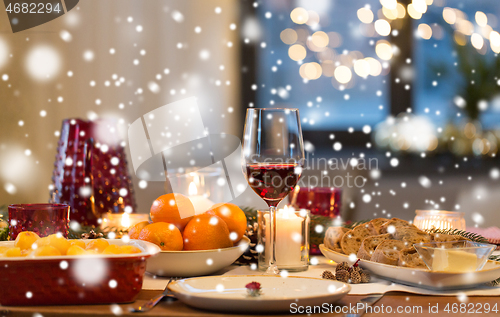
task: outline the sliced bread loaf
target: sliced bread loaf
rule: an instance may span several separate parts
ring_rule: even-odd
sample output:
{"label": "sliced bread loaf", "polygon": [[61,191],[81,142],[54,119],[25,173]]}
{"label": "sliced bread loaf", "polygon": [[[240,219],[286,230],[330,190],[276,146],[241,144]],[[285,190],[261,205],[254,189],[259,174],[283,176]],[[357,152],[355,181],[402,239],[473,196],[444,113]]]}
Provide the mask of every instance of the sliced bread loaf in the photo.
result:
{"label": "sliced bread loaf", "polygon": [[388,221],[381,225],[379,230],[380,234],[391,233],[393,233],[394,229],[400,227],[405,227],[412,226],[416,228],[415,226],[411,224],[407,221],[397,218],[392,218],[392,219]]}
{"label": "sliced bread loaf", "polygon": [[370,260],[376,248],[382,241],[391,239],[391,235],[389,234],[383,234],[381,235],[369,236],[363,239],[362,243],[356,256],[360,259]]}
{"label": "sliced bread loaf", "polygon": [[412,248],[407,248],[400,251],[398,265],[400,266],[414,268],[427,268],[427,267],[415,248],[411,247]]}
{"label": "sliced bread loaf", "polygon": [[388,221],[390,220],[386,218],[376,218],[370,221],[370,222],[374,227],[377,232],[380,233],[380,229],[382,225]]}
{"label": "sliced bread loaf", "polygon": [[399,251],[405,248],[405,244],[403,241],[395,240],[385,240],[378,245],[373,254],[370,260],[375,262],[392,265],[398,265],[399,257]]}
{"label": "sliced bread loaf", "polygon": [[324,243],[325,246],[330,249],[338,252],[339,250],[342,254],[342,249],[340,246],[341,240],[345,233],[350,230],[348,228],[340,227],[329,227],[326,232],[325,234]]}
{"label": "sliced bread loaf", "polygon": [[431,241],[432,236],[414,226],[409,226],[407,227],[397,227],[394,231],[393,236],[395,240],[400,240],[406,242],[409,247],[417,243],[427,243]]}
{"label": "sliced bread loaf", "polygon": [[377,234],[377,232],[372,224],[368,223],[364,223],[366,224],[361,224],[357,226],[351,230],[347,231],[343,236],[341,242],[341,247],[344,253],[344,254],[348,255],[353,254],[357,254],[360,247],[364,238]]}

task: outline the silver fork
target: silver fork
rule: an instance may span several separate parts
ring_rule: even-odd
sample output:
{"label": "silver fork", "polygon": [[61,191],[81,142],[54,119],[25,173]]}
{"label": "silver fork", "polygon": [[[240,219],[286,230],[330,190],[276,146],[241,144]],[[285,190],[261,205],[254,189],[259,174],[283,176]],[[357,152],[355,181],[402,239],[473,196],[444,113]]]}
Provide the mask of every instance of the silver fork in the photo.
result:
{"label": "silver fork", "polygon": [[[372,294],[360,300],[359,303],[364,303],[364,304],[372,306],[373,305],[381,299],[385,294]],[[359,312],[356,314],[346,314],[343,316],[348,317],[360,317],[364,315],[366,311],[366,308],[362,310],[364,311]]]}
{"label": "silver fork", "polygon": [[138,306],[134,308],[130,308],[131,313],[132,312],[146,312],[150,310],[156,306],[163,298],[169,295],[170,295],[170,291],[168,288],[169,284],[173,281],[179,280],[181,278],[179,277],[171,277],[166,286],[162,294],[159,295],[151,299],[146,303],[143,305]]}

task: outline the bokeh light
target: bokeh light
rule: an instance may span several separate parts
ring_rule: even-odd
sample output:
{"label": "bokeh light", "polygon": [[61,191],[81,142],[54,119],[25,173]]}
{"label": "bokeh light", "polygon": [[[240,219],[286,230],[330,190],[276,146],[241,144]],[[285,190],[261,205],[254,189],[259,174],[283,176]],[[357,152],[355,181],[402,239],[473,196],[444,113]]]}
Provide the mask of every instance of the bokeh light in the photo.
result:
{"label": "bokeh light", "polygon": [[384,40],[381,40],[376,43],[375,51],[378,57],[382,59],[383,60],[389,60],[392,58],[393,54],[392,47],[390,43]]}
{"label": "bokeh light", "polygon": [[305,47],[299,44],[295,44],[290,47],[288,51],[289,56],[292,60],[297,61],[303,60],[306,57],[307,53]]}
{"label": "bokeh light", "polygon": [[337,67],[334,72],[334,76],[337,81],[342,84],[348,83],[352,78],[352,73],[350,69],[346,66],[342,66],[344,65]]}
{"label": "bokeh light", "polygon": [[471,42],[474,48],[475,48],[478,50],[479,50],[483,47],[484,43],[484,39],[483,38],[480,34],[476,33],[473,33],[471,36]]}
{"label": "bokeh light", "polygon": [[292,11],[290,15],[292,21],[297,24],[302,24],[306,23],[309,17],[308,11],[301,7],[298,7],[293,10]]}
{"label": "bokeh light", "polygon": [[482,11],[477,11],[475,15],[475,19],[477,24],[482,27],[486,27],[487,23],[488,23],[488,19],[485,13],[481,12]]}
{"label": "bokeh light", "polygon": [[388,21],[387,21],[383,19],[378,19],[374,24],[375,30],[379,35],[383,36],[387,36],[389,35],[391,31],[391,27]]}
{"label": "bokeh light", "polygon": [[456,21],[457,16],[456,15],[455,11],[453,8],[445,7],[443,10],[443,19],[449,24],[454,24]]}
{"label": "bokeh light", "polygon": [[365,58],[365,61],[368,62],[370,69],[370,75],[373,76],[377,76],[381,74],[382,70],[382,66],[380,62],[374,58],[370,57]]}
{"label": "bokeh light", "polygon": [[53,79],[59,72],[61,67],[61,58],[58,52],[54,48],[45,45],[41,45],[34,48],[28,53],[26,58],[25,65],[26,69],[28,73],[33,79],[41,81],[45,81]]}
{"label": "bokeh light", "polygon": [[417,20],[421,18],[422,17],[422,13],[416,10],[413,4],[409,4],[407,8],[408,14],[410,17]]}
{"label": "bokeh light", "polygon": [[396,9],[397,5],[397,1],[395,0],[380,0],[380,2],[382,5],[384,7],[390,10],[392,10]]}
{"label": "bokeh light", "polygon": [[374,14],[373,13],[369,8],[363,7],[364,8],[360,8],[357,12],[357,16],[360,21],[367,24],[372,22],[374,18]]}
{"label": "bokeh light", "polygon": [[327,46],[329,42],[329,37],[325,32],[321,31],[317,31],[311,36],[311,40],[314,45],[318,47],[322,48]]}
{"label": "bokeh light", "polygon": [[354,62],[354,70],[357,75],[364,78],[368,77],[369,74],[370,76],[370,65],[366,60],[362,59],[363,60],[358,60]]}
{"label": "bokeh light", "polygon": [[290,45],[294,44],[297,40],[298,39],[297,32],[294,30],[290,28],[287,28],[280,33],[280,37],[283,43]]}
{"label": "bokeh light", "polygon": [[417,30],[417,34],[422,38],[427,40],[431,38],[432,36],[432,30],[430,26],[424,23],[420,23],[422,24],[419,24]]}
{"label": "bokeh light", "polygon": [[414,9],[418,12],[422,14],[424,14],[427,10],[427,5],[426,0],[413,0],[412,3]]}

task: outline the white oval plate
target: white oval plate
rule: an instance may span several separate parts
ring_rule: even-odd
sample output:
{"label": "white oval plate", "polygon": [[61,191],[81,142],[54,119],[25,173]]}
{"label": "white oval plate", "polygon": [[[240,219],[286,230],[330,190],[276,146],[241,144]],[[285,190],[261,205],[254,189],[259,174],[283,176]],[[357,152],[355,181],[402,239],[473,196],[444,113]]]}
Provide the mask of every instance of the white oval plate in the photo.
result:
{"label": "white oval plate", "polygon": [[[194,307],[209,310],[232,312],[242,312],[251,313],[263,312],[267,313],[274,312],[290,312],[294,305],[301,306],[319,306],[335,302],[345,296],[351,289],[349,285],[337,281],[314,278],[300,277],[287,277],[263,275],[238,275],[234,276],[215,276],[185,279],[170,283],[169,288],[177,298],[186,304]],[[261,283],[262,295],[255,297],[248,296],[245,285],[254,281]]]}
{"label": "white oval plate", "polygon": [[148,259],[146,268],[147,272],[160,276],[183,277],[190,277],[208,275],[216,272],[230,265],[236,260],[245,252],[249,245],[250,241],[247,237],[243,237],[236,246],[222,249],[191,251],[162,251],[155,256]]}
{"label": "white oval plate", "polygon": [[[383,264],[366,260],[360,260],[359,265],[363,268],[380,277],[397,283],[426,288],[442,290],[447,289],[458,289],[469,288],[498,279],[500,276],[500,262],[489,260],[485,265],[482,270],[474,272],[466,273],[435,272],[425,269],[408,268]],[[334,251],[321,244],[320,249],[324,256],[338,263],[345,261],[351,263],[349,256]]]}

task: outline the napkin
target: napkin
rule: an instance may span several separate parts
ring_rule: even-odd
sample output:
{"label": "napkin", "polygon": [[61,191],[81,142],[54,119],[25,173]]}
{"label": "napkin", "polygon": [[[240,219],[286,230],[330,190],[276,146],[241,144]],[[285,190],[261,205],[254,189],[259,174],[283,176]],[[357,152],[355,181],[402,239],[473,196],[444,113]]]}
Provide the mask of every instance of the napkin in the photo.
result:
{"label": "napkin", "polygon": [[[453,296],[500,296],[500,287],[486,286],[479,286],[472,289],[439,291],[421,288],[394,283],[371,276],[373,277],[370,283],[354,284],[350,284],[351,290],[349,294],[354,295],[362,295],[377,294],[395,291],[426,295]],[[326,270],[334,271],[335,265],[331,261],[322,256],[315,256],[319,264],[309,266],[309,270],[301,272],[288,273],[288,276],[296,276],[316,278],[321,278],[321,273]],[[253,270],[248,266],[237,266],[233,265],[215,274],[224,276],[229,275],[263,275],[264,273],[257,270]],[[169,278],[154,277],[148,274],[144,277],[143,289],[154,290],[163,290],[168,282]]]}
{"label": "napkin", "polygon": [[469,227],[465,230],[468,232],[475,233],[480,235],[487,239],[489,243],[496,244],[500,244],[500,228],[496,227],[481,228]]}

